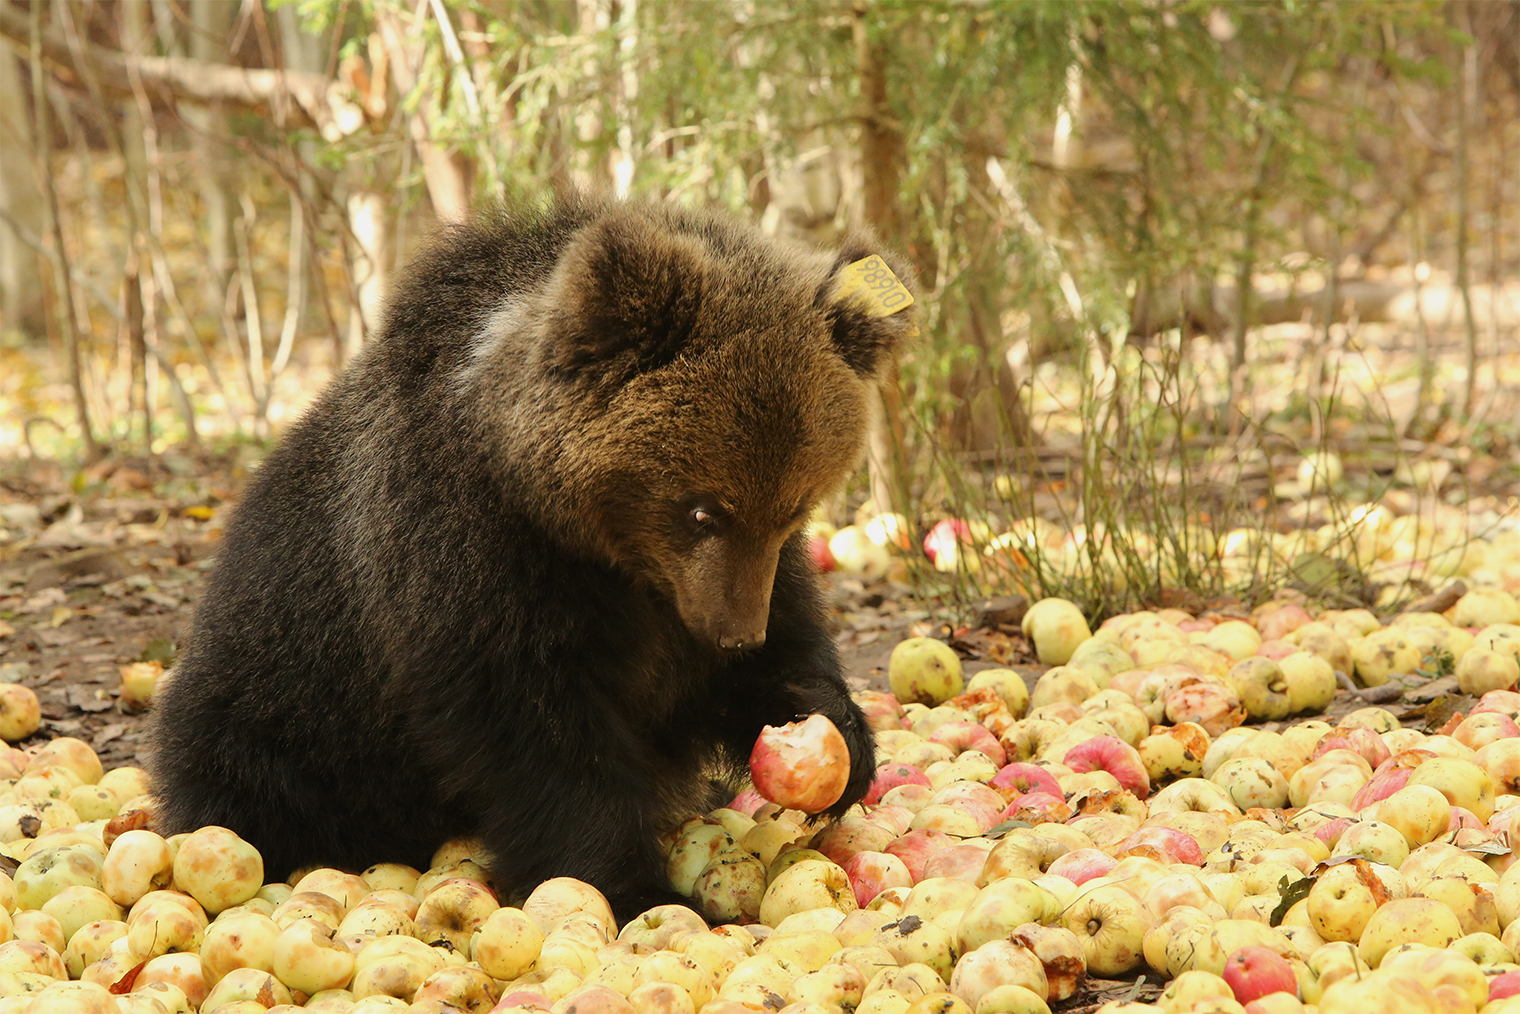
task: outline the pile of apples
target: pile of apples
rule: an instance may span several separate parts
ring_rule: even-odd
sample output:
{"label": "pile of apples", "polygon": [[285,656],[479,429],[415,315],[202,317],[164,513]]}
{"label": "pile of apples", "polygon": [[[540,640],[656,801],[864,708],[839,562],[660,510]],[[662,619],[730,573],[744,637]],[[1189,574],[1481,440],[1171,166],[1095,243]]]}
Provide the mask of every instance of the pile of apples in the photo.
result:
{"label": "pile of apples", "polygon": [[[426,872],[384,862],[359,874],[316,868],[285,883],[266,883],[259,853],[227,829],[209,827],[165,840],[151,830],[151,797],[138,768],[105,771],[87,743],[64,737],[27,751],[0,747],[0,852],[20,865],[0,880],[0,1014],[251,1014],[268,1011],[567,1014],[1037,1014],[1080,995],[1086,979],[1137,976],[1167,984],[1155,1005],[1114,999],[1105,1013],[1371,1014],[1520,1011],[1520,872],[1509,839],[1520,820],[1520,604],[1499,589],[1479,588],[1442,615],[1406,615],[1384,628],[1359,610],[1310,616],[1296,603],[1272,603],[1246,620],[1158,611],[1119,616],[1092,632],[1073,604],[1050,599],[1031,606],[1024,628],[1049,668],[1030,688],[1017,673],[993,668],[965,678],[955,652],[936,640],[912,638],[893,650],[889,692],[858,695],[877,739],[880,765],[867,799],[832,824],[811,817],[840,794],[843,740],[818,716],[763,737],[752,760],[759,785],[797,810],[749,792],[666,836],[669,883],[691,904],[654,907],[621,927],[594,887],[562,877],[521,899],[498,899],[470,841],[445,845]],[[1401,728],[1391,712],[1368,706],[1340,720],[1269,724],[1326,707],[1340,671],[1372,686],[1439,651],[1451,654],[1458,678],[1481,702],[1435,736]]]}
{"label": "pile of apples", "polygon": [[[749,794],[679,830],[669,849],[672,884],[711,920],[763,926],[761,949],[803,933],[823,951],[886,950],[894,973],[917,965],[913,987],[865,976],[865,989],[826,1001],[879,1014],[934,1009],[999,1014],[1041,1010],[1076,993],[1083,975],[1170,980],[1158,1004],[1114,1001],[1105,1012],[1520,1012],[1520,870],[1509,845],[1520,818],[1520,603],[1499,588],[1478,588],[1444,614],[1405,614],[1385,628],[1365,609],[1311,615],[1295,602],[1273,602],[1244,620],[1166,610],[1117,616],[1093,633],[1074,604],[1052,599],[1031,606],[1023,627],[1048,669],[1031,688],[1012,670],[983,670],[965,682],[957,655],[940,641],[915,637],[896,646],[889,668],[891,692],[858,695],[877,737],[880,767],[865,804],[819,831],[805,815]],[[1435,736],[1404,728],[1387,709],[1362,707],[1333,726],[1321,720],[1261,725],[1325,711],[1344,672],[1362,686],[1379,685],[1449,654],[1461,689],[1482,699]],[[818,1002],[801,979],[776,1002]]]}

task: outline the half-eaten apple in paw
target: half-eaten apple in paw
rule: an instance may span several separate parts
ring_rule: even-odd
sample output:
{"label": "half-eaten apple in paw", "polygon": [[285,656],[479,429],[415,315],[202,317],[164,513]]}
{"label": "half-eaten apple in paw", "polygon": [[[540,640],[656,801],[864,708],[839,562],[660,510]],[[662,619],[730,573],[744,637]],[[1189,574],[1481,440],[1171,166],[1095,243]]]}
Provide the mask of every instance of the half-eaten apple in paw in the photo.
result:
{"label": "half-eaten apple in paw", "polygon": [[815,714],[780,727],[766,726],[758,737],[750,758],[750,774],[756,790],[765,798],[784,807],[812,813],[822,812],[838,801],[844,792],[850,773],[849,751],[843,736],[831,720],[821,714]]}

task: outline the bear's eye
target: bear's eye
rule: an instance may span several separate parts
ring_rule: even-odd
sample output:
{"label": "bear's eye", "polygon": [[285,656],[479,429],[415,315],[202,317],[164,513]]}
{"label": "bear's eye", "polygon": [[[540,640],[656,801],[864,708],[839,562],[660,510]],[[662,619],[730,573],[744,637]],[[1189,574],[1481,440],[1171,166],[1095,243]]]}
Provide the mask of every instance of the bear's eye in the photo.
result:
{"label": "bear's eye", "polygon": [[707,497],[688,501],[684,504],[687,521],[693,531],[702,535],[712,535],[721,533],[727,526],[730,515],[719,505]]}

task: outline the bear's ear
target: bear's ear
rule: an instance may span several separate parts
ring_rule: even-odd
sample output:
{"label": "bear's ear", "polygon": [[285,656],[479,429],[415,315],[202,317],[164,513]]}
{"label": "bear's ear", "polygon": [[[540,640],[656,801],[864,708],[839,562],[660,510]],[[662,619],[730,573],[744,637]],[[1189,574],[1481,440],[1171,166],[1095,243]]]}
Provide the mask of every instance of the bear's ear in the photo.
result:
{"label": "bear's ear", "polygon": [[710,269],[709,258],[699,242],[635,216],[618,216],[595,222],[573,236],[561,254],[544,294],[549,323],[545,352],[552,366],[570,372],[594,370],[601,376],[625,381],[640,372],[656,368],[673,360],[687,344],[697,323],[698,313]]}
{"label": "bear's ear", "polygon": [[903,266],[889,263],[869,237],[850,237],[837,255],[828,280],[819,288],[816,300],[830,320],[833,345],[848,365],[862,378],[873,378],[881,373],[909,339],[917,335],[915,302],[905,281],[912,276]]}

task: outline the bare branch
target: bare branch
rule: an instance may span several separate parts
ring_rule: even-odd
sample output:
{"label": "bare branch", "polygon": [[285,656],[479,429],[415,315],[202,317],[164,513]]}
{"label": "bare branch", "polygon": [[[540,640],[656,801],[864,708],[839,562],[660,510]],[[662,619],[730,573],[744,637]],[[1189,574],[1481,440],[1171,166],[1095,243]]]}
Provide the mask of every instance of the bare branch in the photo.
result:
{"label": "bare branch", "polygon": [[[76,45],[91,62],[101,88],[113,94],[132,96],[134,73],[152,96],[168,104],[225,102],[248,109],[273,110],[293,126],[315,127],[329,140],[350,134],[364,124],[364,112],[342,85],[316,73],[285,70],[248,69],[178,57],[132,56],[93,45],[81,38]],[[40,55],[53,71],[66,79],[81,79],[68,43],[53,31],[40,39]],[[26,16],[13,7],[0,3],[0,39],[23,56],[28,52]]]}

